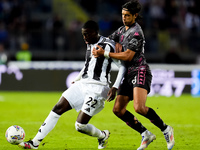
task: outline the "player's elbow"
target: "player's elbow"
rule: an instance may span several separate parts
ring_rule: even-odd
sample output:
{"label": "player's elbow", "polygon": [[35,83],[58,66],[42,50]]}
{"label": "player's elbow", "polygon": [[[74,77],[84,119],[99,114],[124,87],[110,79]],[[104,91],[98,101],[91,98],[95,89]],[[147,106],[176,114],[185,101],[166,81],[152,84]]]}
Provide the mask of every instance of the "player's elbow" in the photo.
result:
{"label": "player's elbow", "polygon": [[135,54],[135,52],[128,49],[127,50],[126,52],[125,50],[123,57],[124,61],[131,61]]}
{"label": "player's elbow", "polygon": [[129,55],[127,55],[124,57],[124,61],[131,61],[132,59],[133,58]]}

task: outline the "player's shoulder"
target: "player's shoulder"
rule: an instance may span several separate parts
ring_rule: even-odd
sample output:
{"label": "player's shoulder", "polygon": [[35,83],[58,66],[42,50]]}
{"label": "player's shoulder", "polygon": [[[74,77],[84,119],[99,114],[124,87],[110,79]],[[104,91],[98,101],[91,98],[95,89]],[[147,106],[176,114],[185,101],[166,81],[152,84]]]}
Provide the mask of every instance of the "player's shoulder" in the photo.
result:
{"label": "player's shoulder", "polygon": [[135,31],[139,32],[143,32],[143,31],[140,25],[136,22],[135,26],[132,27],[132,30]]}
{"label": "player's shoulder", "polygon": [[118,32],[122,31],[125,27],[125,25],[122,26],[118,28]]}
{"label": "player's shoulder", "polygon": [[106,38],[104,43],[112,45],[115,45],[115,41],[111,39],[107,38]]}
{"label": "player's shoulder", "polygon": [[107,45],[112,46],[114,49],[115,45],[115,41],[106,37],[103,37],[102,35],[103,40],[99,43],[98,44],[98,45],[106,47],[105,46]]}
{"label": "player's shoulder", "polygon": [[132,26],[129,31],[129,34],[133,37],[139,38],[143,38],[144,34],[142,29],[140,25],[137,23],[136,22],[135,26]]}

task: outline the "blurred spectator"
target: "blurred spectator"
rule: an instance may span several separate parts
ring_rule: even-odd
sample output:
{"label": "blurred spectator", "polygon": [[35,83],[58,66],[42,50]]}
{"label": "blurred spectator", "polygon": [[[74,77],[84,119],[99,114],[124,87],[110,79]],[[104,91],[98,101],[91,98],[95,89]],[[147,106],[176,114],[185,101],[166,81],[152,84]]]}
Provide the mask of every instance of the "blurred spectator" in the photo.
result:
{"label": "blurred spectator", "polygon": [[7,43],[8,37],[8,33],[5,27],[5,24],[2,22],[0,22],[0,43],[8,44]]}
{"label": "blurred spectator", "polygon": [[[54,8],[54,4],[53,0],[0,0],[0,41],[5,47],[11,59],[15,58],[15,54],[20,48],[21,43],[28,42],[32,51],[40,53],[46,50],[50,51],[49,55],[53,54],[49,57],[37,57],[33,60],[47,60],[49,59],[54,60],[63,59],[67,60],[76,58],[76,60],[81,59],[81,49],[85,46],[80,33],[82,19],[75,19],[68,24],[65,24],[69,18],[60,18],[62,11],[56,10]],[[200,13],[199,8],[200,4],[200,0],[138,0],[142,3],[143,7],[141,14],[144,18],[139,23],[143,29],[146,36],[145,50],[153,56],[157,57],[166,53],[169,51],[171,41],[176,41],[177,45],[177,51],[181,56],[187,54],[193,53],[194,54],[199,53],[200,45],[199,43],[200,39]],[[121,6],[129,0],[74,0],[78,7],[84,11],[85,11],[89,18],[99,22],[100,30],[104,36],[108,35],[114,31],[120,26],[122,25],[121,20]],[[60,5],[67,8],[65,1],[60,1]],[[58,52],[62,57],[57,58]],[[160,58],[161,62],[164,58]]]}
{"label": "blurred spectator", "polygon": [[30,51],[29,50],[29,45],[26,43],[22,43],[21,46],[21,50],[16,53],[16,60],[19,61],[31,61],[32,59],[32,55]]}
{"label": "blurred spectator", "polygon": [[199,53],[200,43],[199,45],[200,35],[199,33],[200,29],[200,20],[199,11],[197,7],[194,2],[192,3],[188,6],[187,14],[186,12],[185,19],[185,25],[187,29],[188,36],[186,37],[188,38],[187,41],[188,45],[193,52],[195,52]]}
{"label": "blurred spectator", "polygon": [[42,37],[43,25],[41,20],[39,19],[37,18],[39,17],[34,17],[30,22],[29,20],[28,27],[28,28],[30,40],[29,45],[30,43],[31,48],[35,48],[36,49],[40,47],[42,47]]}
{"label": "blurred spectator", "polygon": [[105,36],[108,36],[110,33],[109,34],[111,27],[112,24],[111,21],[108,16],[104,16],[103,18],[99,20],[98,25],[99,23],[99,29],[101,34]]}
{"label": "blurred spectator", "polygon": [[53,24],[52,28],[53,26],[52,30],[53,28],[53,48],[54,50],[63,49],[64,45],[64,43],[63,34],[65,33],[64,29],[64,25],[63,21],[60,17],[59,15],[55,15],[53,19],[52,26]]}
{"label": "blurred spectator", "polygon": [[8,55],[5,50],[4,47],[4,45],[2,44],[0,44],[0,65],[3,64],[7,64],[8,60]]}
{"label": "blurred spectator", "polygon": [[80,0],[80,5],[84,8],[90,13],[92,14],[96,12],[95,11],[97,10],[97,4],[98,4],[96,0]]}
{"label": "blurred spectator", "polygon": [[75,52],[79,50],[85,45],[82,44],[84,44],[83,40],[78,40],[76,39],[81,39],[82,36],[81,31],[80,33],[83,23],[78,20],[73,20],[70,24],[68,29],[69,37],[70,37],[69,41],[70,39],[69,44],[69,49],[70,51],[74,51]]}
{"label": "blurred spectator", "polygon": [[165,57],[165,63],[170,64],[181,64],[182,60],[181,62],[181,59],[179,55],[176,51],[172,50],[168,51]]}
{"label": "blurred spectator", "polygon": [[193,7],[189,7],[188,10],[187,14],[186,12],[185,20],[185,24],[188,29],[194,32],[197,32],[200,28],[200,18],[197,14],[197,12],[195,12],[195,8]]}
{"label": "blurred spectator", "polygon": [[181,64],[182,62],[181,56],[180,55],[178,51],[179,51],[179,44],[177,40],[178,39],[173,38],[173,40],[172,38],[169,45],[170,47],[168,51],[167,51],[164,59],[164,63],[173,64]]}

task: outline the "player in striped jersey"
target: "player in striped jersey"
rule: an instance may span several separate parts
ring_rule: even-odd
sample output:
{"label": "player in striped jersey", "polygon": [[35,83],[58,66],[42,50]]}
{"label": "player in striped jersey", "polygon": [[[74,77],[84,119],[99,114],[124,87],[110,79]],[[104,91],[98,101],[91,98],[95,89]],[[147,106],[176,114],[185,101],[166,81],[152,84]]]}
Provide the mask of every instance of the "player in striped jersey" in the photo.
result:
{"label": "player in striped jersey", "polygon": [[[114,52],[115,46],[115,42],[109,39],[98,34],[98,24],[95,22],[90,20],[85,23],[82,29],[82,34],[86,44],[87,44],[86,58],[85,65],[76,78],[73,83],[75,83],[65,91],[64,91],[58,103],[54,106],[52,110],[44,122],[41,126],[38,132],[35,137],[27,142],[23,142],[18,145],[25,149],[38,149],[39,144],[45,137],[54,127],[62,114],[74,108],[79,114],[76,121],[75,126],[76,130],[82,133],[86,134],[90,136],[97,137],[99,144],[98,149],[105,149],[110,132],[107,130],[102,131],[91,124],[89,124],[90,119],[96,114],[100,112],[104,107],[104,103],[106,99],[111,100],[115,98],[116,91],[120,84],[126,70],[123,64],[119,60],[103,57],[95,58],[92,54],[92,49],[96,47],[97,44],[101,46],[108,52]],[[116,80],[111,89],[109,88],[110,80],[111,62],[115,62],[118,67],[119,67],[119,71]]]}

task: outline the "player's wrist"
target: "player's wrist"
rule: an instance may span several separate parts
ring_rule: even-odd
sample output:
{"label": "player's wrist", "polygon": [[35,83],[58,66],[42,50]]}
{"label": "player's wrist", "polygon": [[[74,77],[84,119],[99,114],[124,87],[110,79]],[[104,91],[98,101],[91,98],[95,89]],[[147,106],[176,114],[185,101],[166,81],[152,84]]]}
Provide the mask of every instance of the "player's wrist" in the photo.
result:
{"label": "player's wrist", "polygon": [[119,89],[115,86],[113,86],[112,89],[117,90]]}
{"label": "player's wrist", "polygon": [[109,55],[109,51],[104,51],[104,57],[109,58],[110,58]]}

